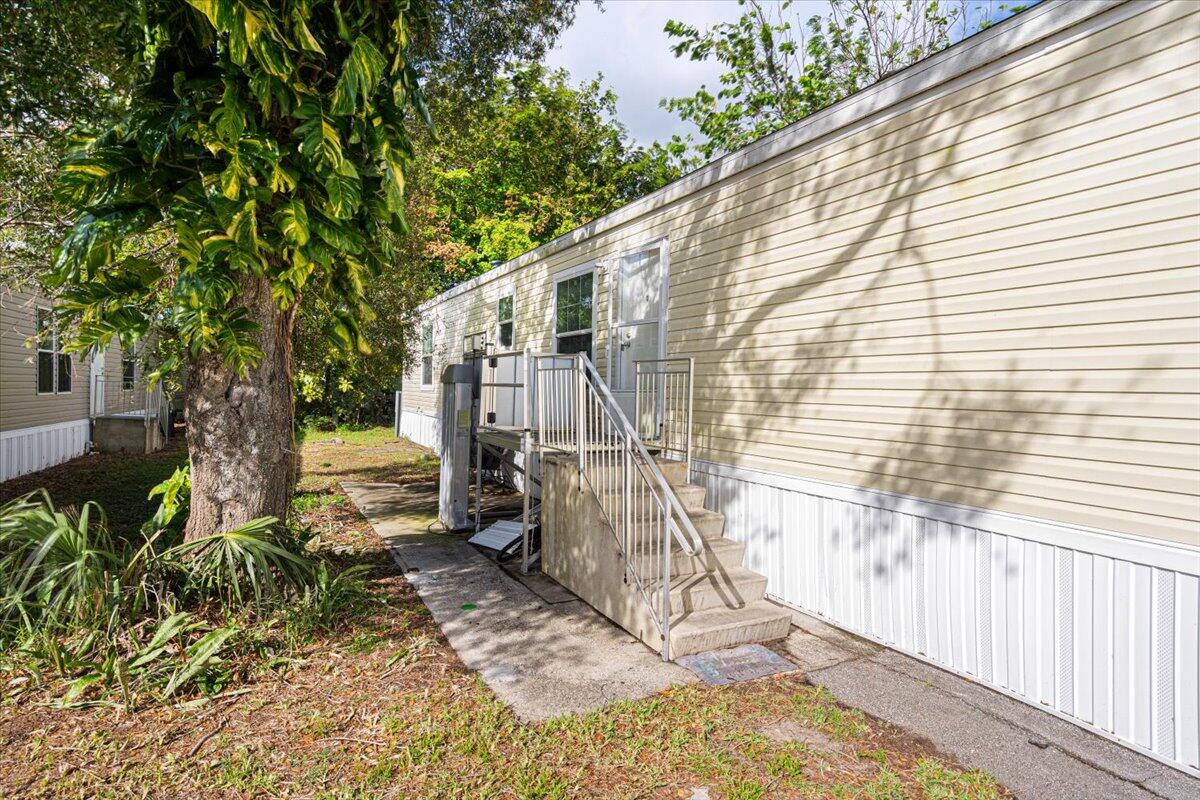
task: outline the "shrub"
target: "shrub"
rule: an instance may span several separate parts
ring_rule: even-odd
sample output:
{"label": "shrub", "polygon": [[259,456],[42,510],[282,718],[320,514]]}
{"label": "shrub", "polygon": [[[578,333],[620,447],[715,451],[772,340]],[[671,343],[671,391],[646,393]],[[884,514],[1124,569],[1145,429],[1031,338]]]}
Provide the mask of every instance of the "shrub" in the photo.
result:
{"label": "shrub", "polygon": [[58,511],[44,490],[0,506],[0,651],[2,664],[41,677],[46,672],[63,679],[66,687],[59,701],[68,705],[110,701],[86,698],[116,691],[127,706],[148,693],[163,700],[185,689],[218,692],[234,676],[234,663],[246,653],[248,625],[271,629],[273,615],[295,630],[313,630],[361,603],[367,594],[359,567],[335,574],[323,559],[306,551],[304,538],[272,518],[261,518],[238,528],[183,543],[180,526],[186,515],[190,479],[185,467],[151,490],[150,497],[161,497],[159,509],[143,527],[140,544],[112,540],[100,505],[90,502],[77,511]]}
{"label": "shrub", "polygon": [[78,513],[56,511],[48,494],[44,491],[9,502],[0,508],[0,578],[3,582],[3,595],[0,599],[0,624],[5,629],[16,627],[29,631],[45,628],[89,624],[104,613],[117,589],[115,578],[123,569],[124,564],[108,533],[102,509],[94,503],[86,503]]}
{"label": "shrub", "polygon": [[322,432],[331,432],[335,430],[337,426],[333,417],[327,415],[317,414],[305,416],[303,422],[305,427]]}
{"label": "shrub", "polygon": [[178,559],[187,577],[185,590],[202,598],[216,598],[231,606],[245,604],[250,596],[259,604],[295,593],[300,594],[311,581],[314,565],[312,558],[304,553],[303,544],[272,516],[253,520],[240,527],[182,543],[165,552],[163,558]]}

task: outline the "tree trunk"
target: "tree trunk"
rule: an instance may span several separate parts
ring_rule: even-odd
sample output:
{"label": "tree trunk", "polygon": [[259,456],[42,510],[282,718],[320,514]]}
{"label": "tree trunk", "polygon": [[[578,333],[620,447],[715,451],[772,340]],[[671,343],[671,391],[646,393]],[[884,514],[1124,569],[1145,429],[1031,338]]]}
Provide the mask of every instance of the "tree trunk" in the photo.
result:
{"label": "tree trunk", "polygon": [[259,517],[272,516],[284,520],[287,512],[294,480],[292,356],[293,310],[281,311],[271,296],[269,280],[246,275],[241,282],[240,300],[250,318],[261,327],[254,337],[263,355],[258,364],[244,375],[225,365],[219,355],[207,353],[190,360],[186,409],[186,426],[191,469],[191,501],[185,537],[190,539],[233,528]]}

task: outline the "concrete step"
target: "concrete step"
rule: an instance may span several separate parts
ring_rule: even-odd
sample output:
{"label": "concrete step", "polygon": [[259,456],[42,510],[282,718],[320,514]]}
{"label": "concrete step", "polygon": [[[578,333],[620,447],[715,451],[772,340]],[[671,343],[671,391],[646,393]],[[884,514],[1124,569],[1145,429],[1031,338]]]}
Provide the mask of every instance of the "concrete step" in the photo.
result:
{"label": "concrete step", "polygon": [[690,483],[673,484],[676,493],[684,507],[689,513],[695,510],[703,510],[706,496],[706,488]]}
{"label": "concrete step", "polygon": [[667,481],[673,485],[682,485],[688,483],[687,467],[686,462],[661,458],[655,458],[656,462]]}
{"label": "concrete step", "polygon": [[[697,555],[688,555],[676,546],[672,548],[671,561],[671,576],[681,576],[699,574],[710,572],[728,572],[742,567],[745,549],[744,543],[724,538],[705,540],[705,549]],[[631,561],[640,574],[655,574],[659,566],[655,563],[641,563],[645,561],[657,561],[658,555],[634,555]]]}
{"label": "concrete step", "polygon": [[[610,463],[602,461],[587,463],[587,473],[589,482],[598,489],[604,491],[613,491],[623,486],[621,468],[616,460]],[[704,488],[688,483],[686,464],[678,461],[655,459],[656,464],[669,484],[678,491],[683,487],[693,487],[683,490],[700,498],[697,505],[703,505]]]}
{"label": "concrete step", "polygon": [[723,538],[725,527],[725,518],[723,514],[701,508],[695,511],[688,510],[688,515],[696,529],[703,539],[709,541]]}
{"label": "concrete step", "polygon": [[696,612],[709,609],[722,608],[735,609],[747,606],[763,599],[767,581],[766,577],[741,566],[721,572],[709,572],[674,577],[671,582],[671,607],[674,611]]}
{"label": "concrete step", "polygon": [[[706,541],[720,539],[724,536],[725,522],[724,515],[701,508],[696,510],[688,510],[687,514],[698,534]],[[640,510],[641,519],[649,520],[658,516],[657,508],[643,506]],[[618,507],[610,510],[614,522],[619,521],[625,512],[622,506]],[[632,511],[636,518],[639,512],[637,508]]]}
{"label": "concrete step", "polygon": [[[706,496],[706,488],[694,484],[687,483],[683,484],[672,484],[671,487],[686,511],[703,510]],[[615,483],[610,484],[597,480],[595,485],[589,484],[597,494],[622,496],[626,494],[635,495],[639,492],[631,490],[627,492],[623,485]],[[640,494],[645,498],[650,495],[649,488],[640,485]]]}
{"label": "concrete step", "polygon": [[672,659],[686,655],[710,650],[734,647],[748,643],[769,641],[786,637],[792,624],[790,612],[764,600],[760,600],[737,609],[715,608],[687,613],[673,619],[670,630],[671,654]]}

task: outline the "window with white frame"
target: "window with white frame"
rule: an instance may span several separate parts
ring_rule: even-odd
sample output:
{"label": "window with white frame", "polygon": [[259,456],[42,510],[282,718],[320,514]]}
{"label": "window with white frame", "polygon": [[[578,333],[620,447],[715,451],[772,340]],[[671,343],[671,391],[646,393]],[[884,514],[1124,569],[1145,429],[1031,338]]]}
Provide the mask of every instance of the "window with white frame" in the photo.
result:
{"label": "window with white frame", "polygon": [[433,385],[433,325],[422,325],[421,342],[421,385],[424,387],[429,387]]}
{"label": "window with white frame", "polygon": [[72,388],[73,369],[71,356],[62,351],[58,332],[50,309],[38,307],[35,316],[37,351],[37,394],[71,393]]}
{"label": "window with white frame", "polygon": [[556,281],[555,304],[555,336],[556,352],[572,354],[582,352],[592,357],[593,337],[593,271],[588,271]]}
{"label": "window with white frame", "polygon": [[498,322],[497,339],[500,348],[504,350],[512,350],[515,340],[514,317],[514,296],[510,294],[499,299],[497,305],[497,318]]}

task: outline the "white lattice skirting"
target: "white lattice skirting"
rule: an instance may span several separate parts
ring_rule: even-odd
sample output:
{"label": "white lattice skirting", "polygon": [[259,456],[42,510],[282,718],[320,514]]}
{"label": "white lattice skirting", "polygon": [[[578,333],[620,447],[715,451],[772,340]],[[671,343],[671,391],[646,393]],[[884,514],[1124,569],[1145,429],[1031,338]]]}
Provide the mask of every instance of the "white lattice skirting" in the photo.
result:
{"label": "white lattice skirting", "polygon": [[0,482],[49,467],[82,455],[87,452],[90,435],[90,421],[86,419],[0,432]]}
{"label": "white lattice skirting", "polygon": [[418,444],[436,450],[440,448],[440,425],[437,417],[418,411],[401,409],[400,434]]}
{"label": "white lattice skirting", "polygon": [[747,543],[747,567],[768,576],[768,596],[822,617],[839,626],[968,677],[1089,728],[1193,774],[1200,774],[1200,659],[1197,630],[1200,607],[1200,548],[1159,542],[899,495],[696,461],[692,480],[708,489],[707,507],[727,515],[727,535]]}

